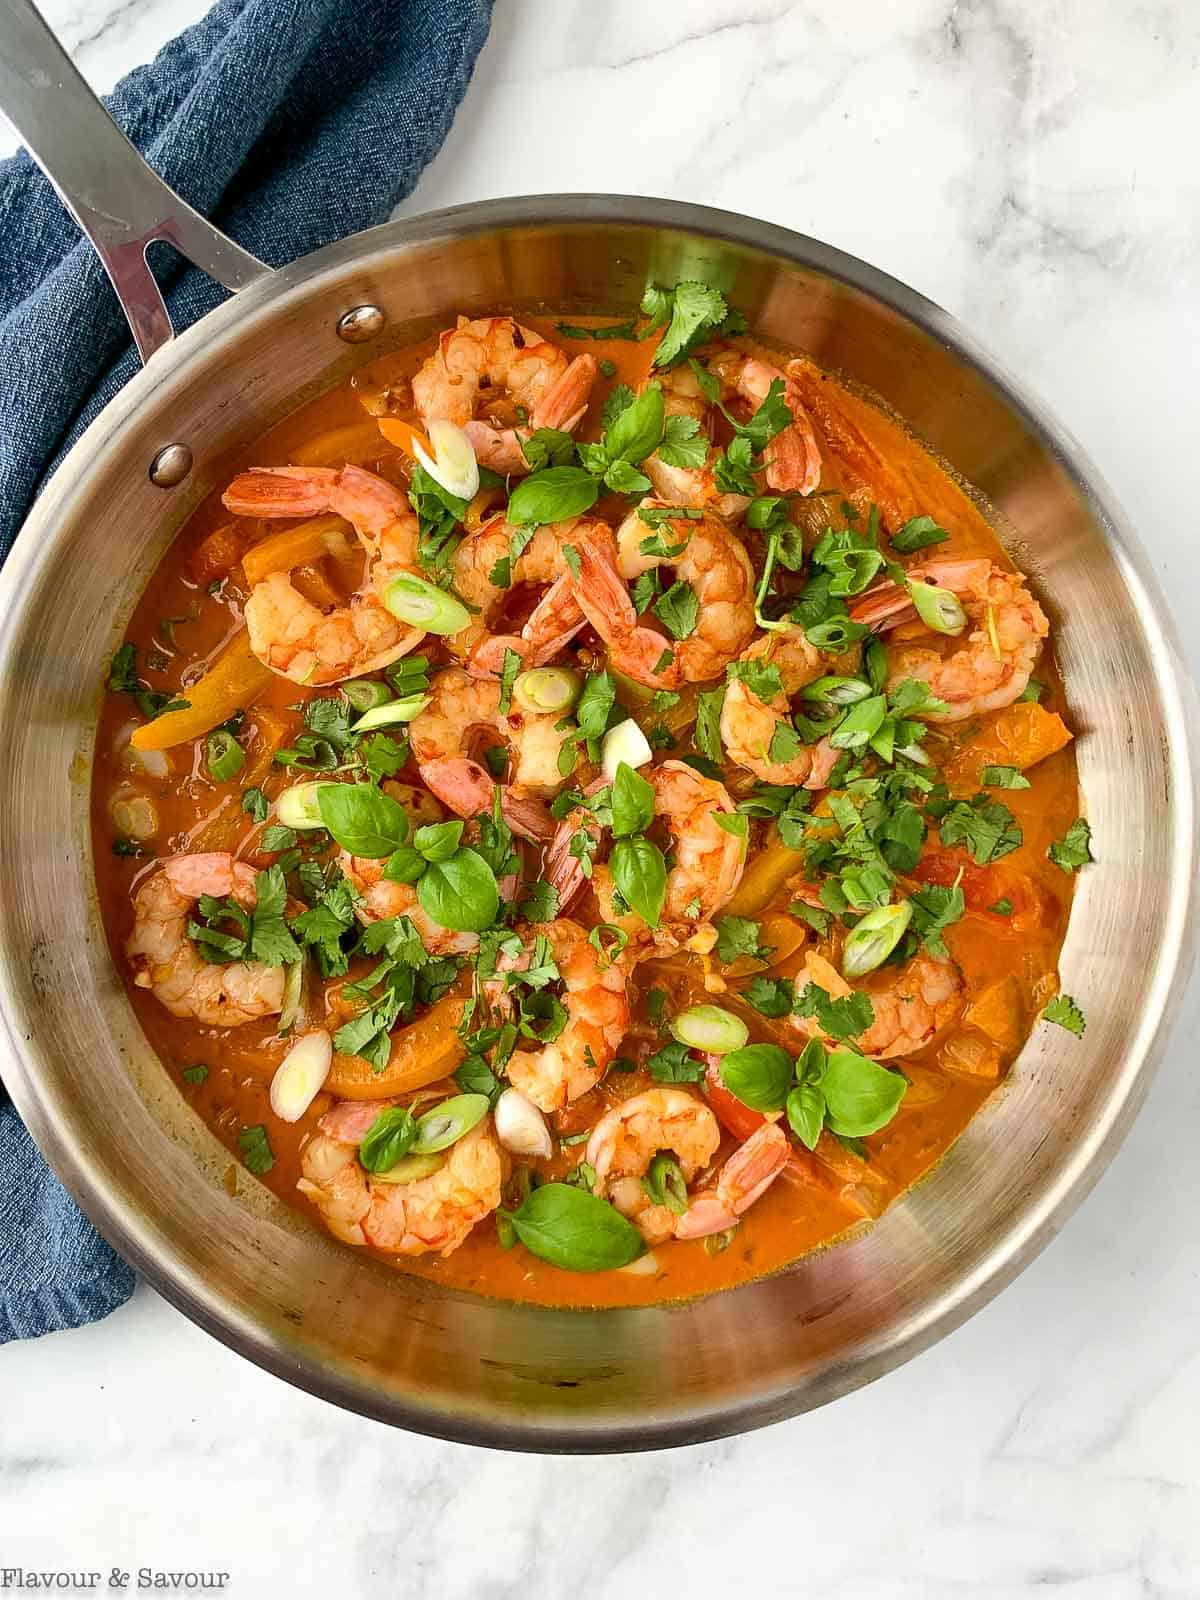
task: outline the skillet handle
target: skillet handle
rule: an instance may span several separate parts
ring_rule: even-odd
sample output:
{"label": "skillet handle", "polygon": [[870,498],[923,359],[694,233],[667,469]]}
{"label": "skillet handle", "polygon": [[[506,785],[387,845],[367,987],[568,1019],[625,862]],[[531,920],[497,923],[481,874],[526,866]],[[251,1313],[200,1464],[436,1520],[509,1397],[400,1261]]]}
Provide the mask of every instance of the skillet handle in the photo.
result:
{"label": "skillet handle", "polygon": [[86,83],[30,0],[0,0],[0,107],[98,253],[126,315],[143,363],[175,336],[166,307],[146,259],[147,245],[160,240],[170,243],[193,264],[230,290],[238,290],[272,270],[228,238],[185,202],[146,163]]}

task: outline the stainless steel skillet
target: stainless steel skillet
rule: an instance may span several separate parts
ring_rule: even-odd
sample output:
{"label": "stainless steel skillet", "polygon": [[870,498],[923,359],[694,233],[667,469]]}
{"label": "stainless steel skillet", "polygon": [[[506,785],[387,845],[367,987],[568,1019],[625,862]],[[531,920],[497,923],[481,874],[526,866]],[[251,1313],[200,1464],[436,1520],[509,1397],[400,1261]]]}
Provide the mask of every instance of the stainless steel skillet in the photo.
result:
{"label": "stainless steel skillet", "polygon": [[[1174,635],[1142,554],[1102,481],[1064,430],[944,312],[873,268],[788,230],[695,206],[619,196],[549,196],[491,202],[375,229],[271,274],[182,205],[117,134],[28,4],[2,0],[0,98],[99,247],[125,303],[147,366],[88,430],[40,498],[0,578],[0,816],[0,1012],[8,1042],[4,1078],[40,1146],[99,1227],[181,1309],[250,1359],[331,1400],[405,1427],[506,1448],[582,1451],[659,1446],[735,1432],[826,1402],[923,1350],[994,1295],[1060,1226],[1109,1161],[1143,1097],[1192,953],[1196,837],[1190,701]],[[632,1311],[544,1311],[449,1293],[356,1256],[318,1235],[244,1175],[233,1197],[220,1182],[229,1159],[185,1105],[142,1038],[109,959],[94,893],[87,820],[90,758],[104,666],[147,579],[191,508],[214,485],[222,457],[360,361],[451,314],[533,302],[621,311],[634,305],[647,278],[718,280],[766,335],[802,347],[876,391],[988,498],[1053,613],[1100,863],[1083,875],[1063,959],[1064,984],[1087,1009],[1086,1040],[1039,1028],[1000,1092],[932,1175],[872,1229],[759,1284],[680,1306]],[[176,339],[143,262],[146,242],[162,236],[240,293]]]}

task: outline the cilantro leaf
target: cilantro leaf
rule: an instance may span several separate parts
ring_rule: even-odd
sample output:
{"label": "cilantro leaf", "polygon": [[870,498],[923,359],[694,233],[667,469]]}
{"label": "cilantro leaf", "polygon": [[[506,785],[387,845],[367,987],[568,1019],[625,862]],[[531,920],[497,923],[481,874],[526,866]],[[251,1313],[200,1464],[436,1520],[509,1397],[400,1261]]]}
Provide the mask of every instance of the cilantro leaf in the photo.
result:
{"label": "cilantro leaf", "polygon": [[[670,320],[653,359],[653,367],[660,368],[670,366],[681,359],[708,331],[716,328],[726,318],[726,302],[718,290],[701,282],[691,280],[678,283],[672,291],[668,291],[670,307]],[[655,309],[649,315],[658,315],[662,309],[662,301],[656,298],[652,303]],[[643,310],[648,304],[644,297]]]}
{"label": "cilantro leaf", "polygon": [[1085,1031],[1086,1025],[1084,1014],[1073,998],[1066,994],[1060,993],[1052,998],[1044,1008],[1041,1014],[1044,1019],[1060,1026],[1078,1037],[1082,1037]]}
{"label": "cilantro leaf", "polygon": [[690,585],[678,579],[670,588],[655,601],[651,609],[677,641],[685,639],[694,632],[699,618],[699,599]]}
{"label": "cilantro leaf", "polygon": [[853,990],[845,997],[834,999],[824,990],[810,981],[795,1001],[795,1015],[814,1017],[823,1033],[836,1040],[843,1040],[860,1036],[874,1023],[874,1008],[869,996],[864,990]]}
{"label": "cilantro leaf", "polygon": [[1063,838],[1051,843],[1047,851],[1048,858],[1069,876],[1078,868],[1094,860],[1091,850],[1091,831],[1086,819],[1081,817],[1071,824]]}
{"label": "cilantro leaf", "polygon": [[727,964],[744,955],[764,960],[770,949],[759,945],[760,922],[727,914],[717,918],[714,923],[718,936],[716,948],[718,959]]}
{"label": "cilantro leaf", "polygon": [[673,1041],[647,1059],[646,1066],[655,1081],[671,1083],[693,1083],[701,1081],[705,1073],[705,1063],[692,1055],[688,1047],[682,1043]]}
{"label": "cilantro leaf", "polygon": [[951,804],[939,821],[939,831],[943,843],[947,845],[963,844],[977,864],[985,865],[1000,858],[1019,847],[1023,840],[1022,830],[1007,807],[980,792],[967,802],[961,801]]}

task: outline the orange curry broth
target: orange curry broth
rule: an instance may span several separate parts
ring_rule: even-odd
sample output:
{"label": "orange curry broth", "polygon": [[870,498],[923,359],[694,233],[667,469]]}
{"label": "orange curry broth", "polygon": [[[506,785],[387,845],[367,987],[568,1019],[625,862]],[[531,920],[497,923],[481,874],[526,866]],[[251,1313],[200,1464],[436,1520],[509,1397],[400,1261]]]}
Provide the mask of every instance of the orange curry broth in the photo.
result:
{"label": "orange curry broth", "polygon": [[[931,1168],[992,1092],[1057,983],[1056,964],[1070,908],[1072,881],[1046,859],[1046,850],[1079,813],[1075,763],[1070,745],[1029,769],[1030,788],[1000,795],[1023,829],[1024,843],[999,863],[997,898],[1018,881],[1013,918],[970,910],[945,939],[965,978],[965,1016],[978,996],[1000,984],[1011,1022],[1002,1046],[983,1049],[978,1031],[961,1023],[900,1064],[912,1084],[891,1124],[865,1141],[868,1164],[837,1146],[838,1177],[796,1145],[785,1173],[749,1211],[726,1247],[715,1253],[699,1240],[656,1247],[657,1275],[565,1273],[521,1248],[500,1249],[493,1224],[484,1220],[450,1257],[386,1258],[406,1271],[491,1296],[557,1305],[626,1305],[671,1300],[734,1285],[786,1265],[875,1215]],[[154,862],[114,855],[109,797],[133,781],[114,752],[120,731],[138,718],[127,695],[105,697],[98,733],[93,790],[93,839],[100,899],[113,955],[146,1036],[189,1102],[234,1155],[226,1180],[231,1191],[249,1179],[237,1162],[237,1136],[244,1127],[265,1124],[276,1162],[262,1182],[321,1226],[316,1209],[296,1191],[301,1152],[333,1098],[322,1092],[299,1123],[288,1125],[271,1115],[269,1081],[287,1049],[271,1018],[225,1031],[174,1018],[145,990],[133,986],[123,947],[132,927],[131,891]],[[793,504],[796,519],[812,539],[850,501],[861,515],[876,502],[889,529],[927,513],[952,535],[929,556],[985,555],[1009,565],[994,533],[971,498],[896,421],[813,366],[803,385],[825,461],[819,498]],[[234,552],[287,525],[229,518],[217,491],[194,513],[146,589],[128,629],[142,675],[156,690],[185,691],[242,621],[238,568],[215,596],[207,592],[214,561],[229,560],[231,520]],[[297,778],[270,760],[303,727],[296,707],[307,691],[276,677],[248,713],[240,735],[248,759],[233,783],[214,783],[206,774],[202,740],[171,749],[166,780],[135,779],[158,808],[157,854],[228,848],[259,868],[275,859],[245,843],[257,830],[241,809],[242,789],[258,784],[272,797]],[[386,405],[388,414],[414,420],[406,382],[432,348],[431,341],[381,358],[277,424],[227,469],[221,485],[247,465],[355,463],[402,484],[408,458],[382,438],[364,404]],[[668,1013],[714,998],[745,1017],[753,1040],[776,1040],[798,1050],[798,1038],[721,990],[724,972],[716,958],[688,955],[636,968],[633,1028],[621,1053],[642,1060],[668,1039],[648,1018],[647,995],[665,989]],[[639,384],[649,371],[650,343],[573,341],[558,334],[551,317],[525,316],[573,355],[587,348],[615,363],[615,375],[599,378],[579,438],[598,438],[600,409],[614,383]],[[585,1130],[605,1108],[652,1084],[641,1067],[633,1073],[609,1073],[599,1087],[553,1119],[560,1134]],[[928,744],[940,763],[963,744],[957,793],[976,791],[970,750],[996,720],[993,716],[935,729]],[[985,905],[995,885],[957,849],[945,882],[962,866],[969,899]],[[1037,669],[1048,710],[1063,710],[1062,690],[1047,648]],[[583,1144],[572,1144],[538,1169],[559,1177],[583,1158]],[[296,580],[316,597],[340,576],[312,568]],[[787,977],[803,969],[803,941],[769,973]],[[786,916],[786,886],[750,914]],[[200,1062],[209,1068],[203,1084],[184,1082],[182,1070]],[[437,639],[418,647],[435,662],[446,657]],[[718,1161],[735,1146],[725,1134]],[[570,914],[587,922],[587,904]]]}

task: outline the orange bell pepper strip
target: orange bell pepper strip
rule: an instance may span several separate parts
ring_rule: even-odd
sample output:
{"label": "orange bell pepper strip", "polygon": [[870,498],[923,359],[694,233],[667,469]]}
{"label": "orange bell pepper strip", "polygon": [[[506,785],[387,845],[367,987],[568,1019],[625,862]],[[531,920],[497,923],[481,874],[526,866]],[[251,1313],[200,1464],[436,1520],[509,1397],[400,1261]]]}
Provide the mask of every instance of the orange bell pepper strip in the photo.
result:
{"label": "orange bell pepper strip", "polygon": [[288,572],[329,555],[348,555],[352,548],[345,534],[346,524],[340,516],[323,515],[267,537],[243,553],[242,567],[249,585],[253,587],[274,572]]}
{"label": "orange bell pepper strip", "polygon": [[1023,771],[1065,747],[1074,737],[1060,716],[1047,710],[1035,701],[1019,701],[999,711],[947,763],[944,772],[945,781],[954,793],[972,789],[979,784],[984,766],[1009,765]]}
{"label": "orange bell pepper strip", "polygon": [[422,1088],[451,1074],[465,1057],[465,1048],[457,1032],[467,1003],[464,998],[446,996],[429,1009],[427,1013],[393,1035],[390,1058],[386,1066],[378,1072],[361,1057],[335,1053],[325,1089],[338,1097],[359,1100],[369,1100]]}
{"label": "orange bell pepper strip", "polygon": [[398,447],[415,460],[417,459],[413,443],[419,444],[430,459],[436,458],[432,444],[425,434],[410,424],[397,418],[387,417],[378,417],[377,422],[378,430],[388,442]]}
{"label": "orange bell pepper strip", "polygon": [[273,679],[274,674],[253,655],[245,629],[233,636],[205,674],[180,695],[189,702],[187,708],[165,713],[135,730],[130,741],[133,748],[145,751],[163,750],[195,739],[210,731],[253,702]]}

